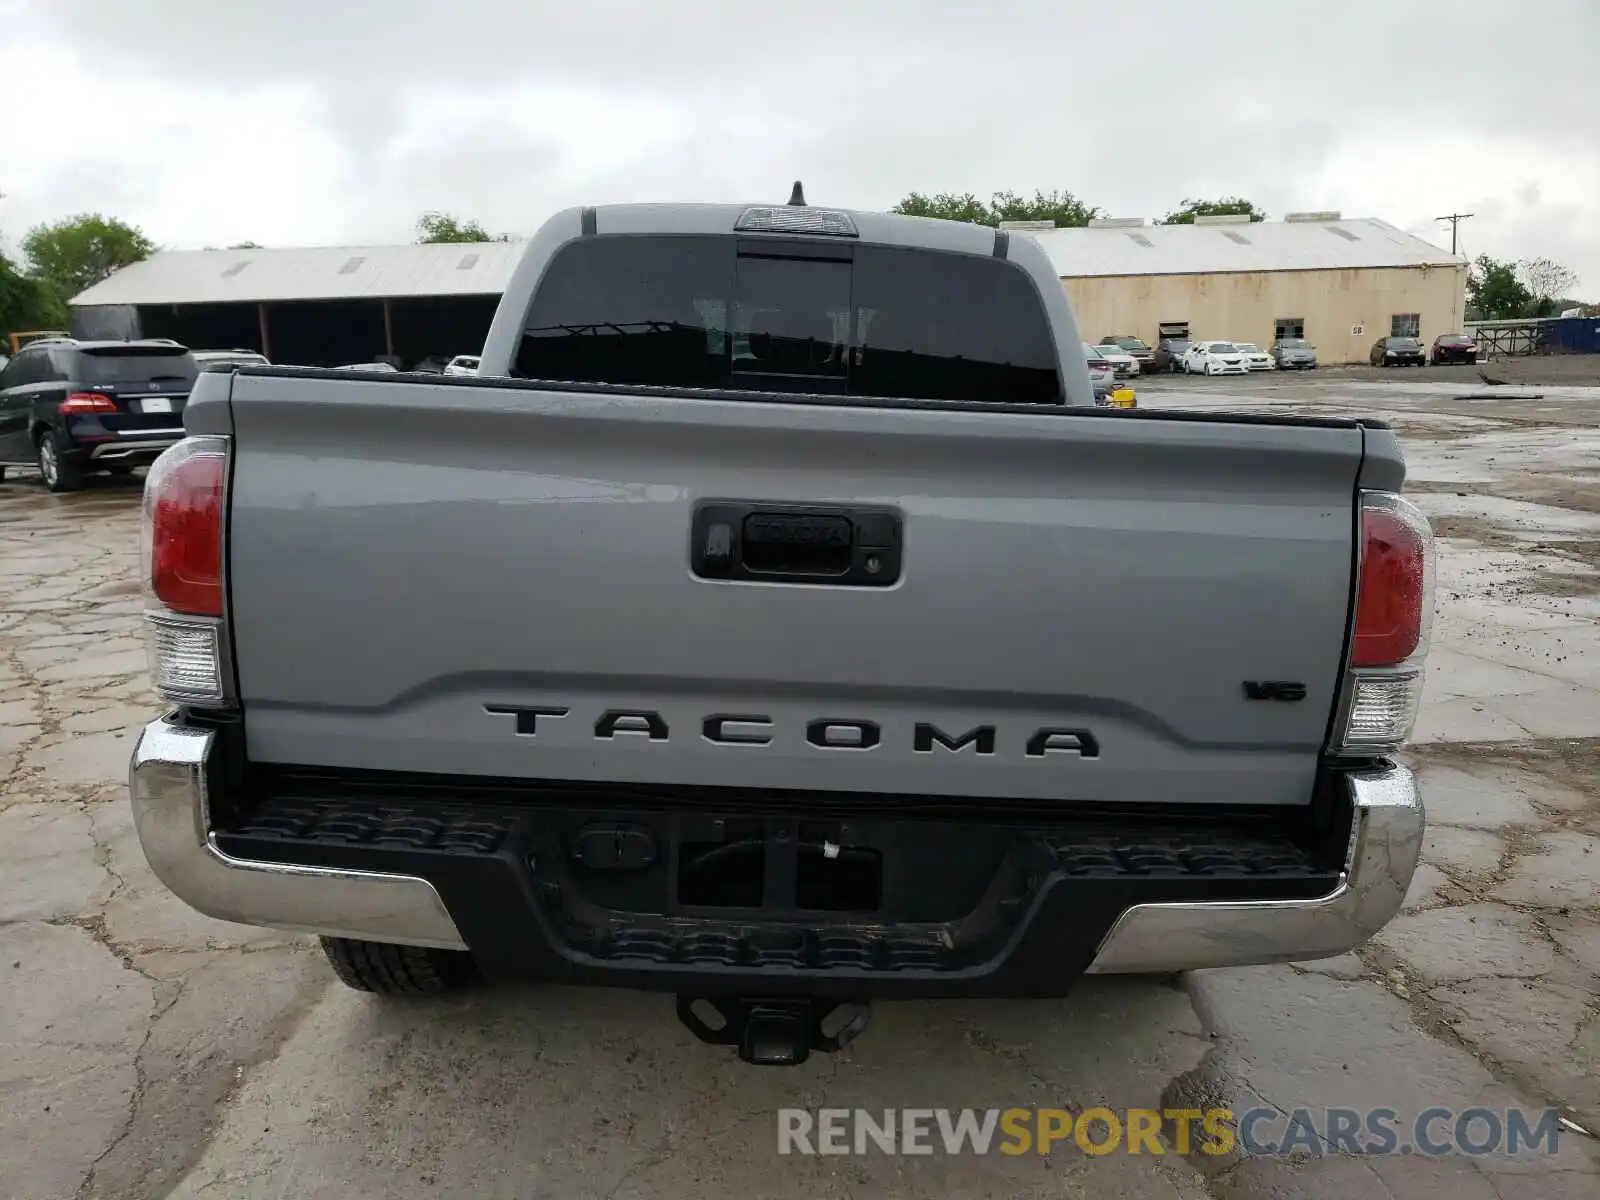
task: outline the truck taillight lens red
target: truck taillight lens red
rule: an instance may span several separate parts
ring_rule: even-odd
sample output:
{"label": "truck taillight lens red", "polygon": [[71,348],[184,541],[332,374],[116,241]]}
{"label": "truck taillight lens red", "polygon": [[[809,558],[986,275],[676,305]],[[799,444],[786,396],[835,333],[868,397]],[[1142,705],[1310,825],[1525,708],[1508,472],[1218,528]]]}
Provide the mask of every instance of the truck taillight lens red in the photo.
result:
{"label": "truck taillight lens red", "polygon": [[220,439],[190,438],[167,450],[150,469],[145,486],[144,505],[149,541],[147,564],[151,593],[167,609],[174,613],[220,617],[223,613],[223,521],[226,467],[226,443]]}
{"label": "truck taillight lens red", "polygon": [[1433,539],[1427,520],[1412,503],[1393,493],[1367,492],[1362,495],[1359,576],[1350,659],[1332,751],[1341,754],[1367,756],[1395,751],[1409,738],[1419,709],[1433,607]]}
{"label": "truck taillight lens red", "polygon": [[[1371,497],[1362,509],[1362,548],[1351,665],[1358,667],[1385,666],[1403,663],[1417,651],[1425,630],[1430,549],[1428,524],[1413,507],[1396,496]],[[1398,508],[1392,501],[1404,505],[1410,512]]]}
{"label": "truck taillight lens red", "polygon": [[229,708],[234,696],[231,650],[225,613],[225,512],[229,458],[228,438],[188,437],[163,453],[150,468],[145,486],[141,539],[147,599],[146,628],[152,681],[156,691],[173,703],[194,707]]}

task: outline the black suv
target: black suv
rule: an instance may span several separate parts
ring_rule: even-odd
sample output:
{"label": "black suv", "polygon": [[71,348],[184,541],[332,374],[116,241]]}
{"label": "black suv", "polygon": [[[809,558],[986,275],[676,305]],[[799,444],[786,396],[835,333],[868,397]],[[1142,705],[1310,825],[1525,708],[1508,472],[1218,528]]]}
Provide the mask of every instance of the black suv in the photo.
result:
{"label": "black suv", "polygon": [[0,372],[0,477],[8,465],[36,466],[50,491],[61,492],[79,489],[86,473],[103,470],[121,474],[148,463],[184,435],[181,415],[198,370],[188,349],[171,340],[94,341],[54,338],[28,343]]}

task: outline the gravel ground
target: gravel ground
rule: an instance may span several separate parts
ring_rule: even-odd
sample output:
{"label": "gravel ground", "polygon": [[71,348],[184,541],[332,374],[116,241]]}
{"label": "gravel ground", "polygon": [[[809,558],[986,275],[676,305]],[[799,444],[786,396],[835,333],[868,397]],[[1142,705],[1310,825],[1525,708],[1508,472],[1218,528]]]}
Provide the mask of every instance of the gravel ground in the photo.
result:
{"label": "gravel ground", "polygon": [[25,475],[0,486],[0,964],[10,975],[0,1001],[0,1197],[277,1197],[988,1196],[1590,1198],[1600,1194],[1596,1141],[1568,1132],[1556,1157],[1278,1157],[1088,1156],[1071,1147],[1046,1156],[779,1158],[774,1111],[782,1106],[1204,1106],[1463,1108],[1555,1105],[1577,1125],[1600,1130],[1600,559],[1600,392],[1543,379],[1538,400],[1439,376],[1327,371],[1303,378],[1145,381],[1140,404],[1385,414],[1405,438],[1416,493],[1442,534],[1435,643],[1414,764],[1423,776],[1432,828],[1406,913],[1360,953],[1327,962],[1153,979],[1091,980],[1062,1001],[880,1005],[869,1033],[845,1051],[785,1072],[750,1069],[691,1040],[662,997],[582,990],[504,988],[431,1004],[391,1005],[338,987],[307,939],[208,921],[175,902],[150,877],[133,834],[122,779],[133,730],[155,712],[138,637],[134,569],[138,484],[104,483],[74,497],[50,497]]}

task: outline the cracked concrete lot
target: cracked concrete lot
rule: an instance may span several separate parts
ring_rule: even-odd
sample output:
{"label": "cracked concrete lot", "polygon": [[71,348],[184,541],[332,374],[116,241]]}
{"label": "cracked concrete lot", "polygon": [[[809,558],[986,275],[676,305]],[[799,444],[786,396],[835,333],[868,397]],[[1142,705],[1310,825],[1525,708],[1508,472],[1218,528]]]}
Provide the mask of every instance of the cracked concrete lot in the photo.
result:
{"label": "cracked concrete lot", "polygon": [[1141,404],[1388,414],[1406,442],[1414,491],[1440,531],[1439,614],[1418,746],[1408,757],[1423,776],[1432,827],[1406,912],[1360,953],[1318,963],[1150,979],[1089,980],[1063,1001],[879,1005],[870,1031],[846,1051],[785,1071],[751,1069],[692,1040],[665,997],[572,989],[499,989],[416,1005],[380,1001],[338,987],[309,939],[209,921],[170,898],[150,876],[133,833],[122,779],[134,729],[157,711],[144,677],[135,577],[138,483],[101,482],[79,496],[49,497],[27,475],[0,484],[0,971],[1,1198],[71,1197],[1000,1196],[1591,1198],[1600,1194],[1599,1142],[1567,1130],[1556,1154],[1429,1157],[1091,1155],[1059,1147],[1051,1156],[779,1157],[776,1112],[779,1107],[1067,1107],[1392,1108],[1403,1125],[1428,1107],[1557,1108],[1578,1126],[1600,1130],[1600,391],[1549,388],[1540,401],[1454,398],[1450,386],[1294,380],[1225,391],[1157,380],[1141,389]]}

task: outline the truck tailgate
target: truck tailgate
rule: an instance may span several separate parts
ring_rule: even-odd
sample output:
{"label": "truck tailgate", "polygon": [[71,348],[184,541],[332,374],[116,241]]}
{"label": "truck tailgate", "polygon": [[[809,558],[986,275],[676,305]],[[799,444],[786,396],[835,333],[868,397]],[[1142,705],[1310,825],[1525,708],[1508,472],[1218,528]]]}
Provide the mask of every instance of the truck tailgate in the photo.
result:
{"label": "truck tailgate", "polygon": [[[236,376],[229,574],[233,638],[249,758],[259,762],[549,780],[1121,803],[1306,804],[1338,687],[1351,597],[1356,488],[1365,437],[1361,427],[1074,412],[945,410],[551,391],[491,381],[441,383],[281,373]],[[697,577],[690,564],[694,509],[703,501],[886,507],[902,520],[902,573],[892,586],[737,582]]]}

